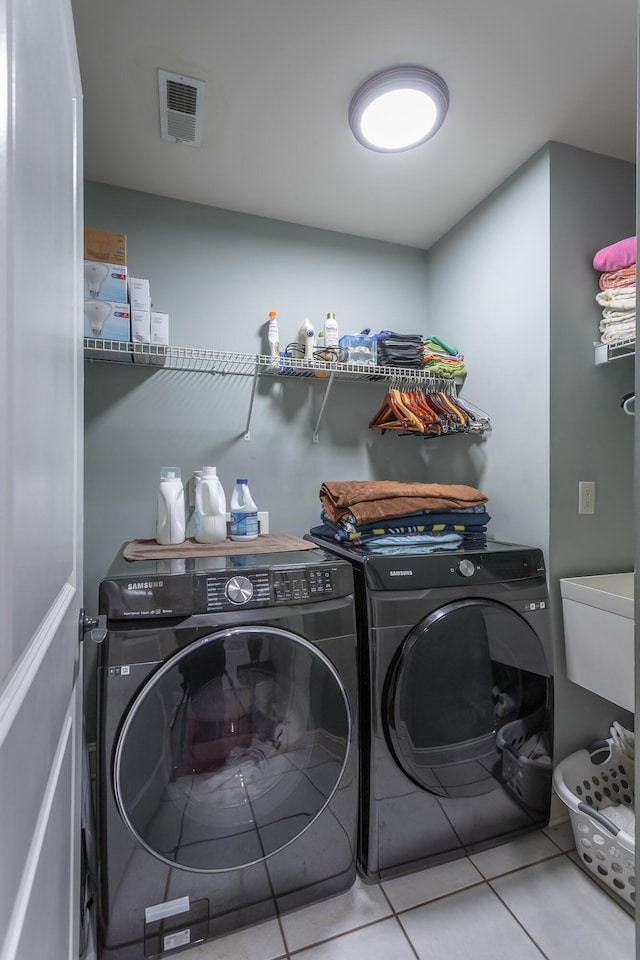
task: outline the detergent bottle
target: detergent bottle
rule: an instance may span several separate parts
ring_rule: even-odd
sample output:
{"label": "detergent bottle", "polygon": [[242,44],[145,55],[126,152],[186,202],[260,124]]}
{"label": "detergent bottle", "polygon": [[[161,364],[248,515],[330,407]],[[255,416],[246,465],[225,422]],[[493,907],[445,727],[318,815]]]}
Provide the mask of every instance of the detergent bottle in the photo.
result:
{"label": "detergent bottle", "polygon": [[196,509],[199,519],[198,529],[195,537],[198,542],[211,544],[224,542],[227,538],[226,511],[226,499],[222,485],[217,475],[216,467],[205,466],[195,491]]}
{"label": "detergent bottle", "polygon": [[251,496],[248,485],[248,479],[236,479],[236,484],[232,493],[230,504],[231,523],[230,532],[230,539],[236,541],[246,541],[256,539],[258,535],[258,520],[257,507]]}
{"label": "detergent bottle", "polygon": [[156,539],[159,544],[165,545],[182,543],[185,539],[185,501],[180,468],[161,468],[161,476],[157,499],[157,522]]}
{"label": "detergent bottle", "polygon": [[196,540],[200,527],[200,521],[201,519],[195,501],[196,490],[203,474],[203,470],[195,470],[193,474],[193,514],[194,528],[193,532]]}

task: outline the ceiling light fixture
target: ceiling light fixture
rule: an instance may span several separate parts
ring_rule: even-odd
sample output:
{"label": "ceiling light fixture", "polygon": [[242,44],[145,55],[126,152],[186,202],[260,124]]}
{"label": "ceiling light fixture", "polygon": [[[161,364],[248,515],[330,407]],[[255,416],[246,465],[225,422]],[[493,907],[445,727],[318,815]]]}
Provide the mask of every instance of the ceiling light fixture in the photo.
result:
{"label": "ceiling light fixture", "polygon": [[449,92],[446,84],[440,76],[427,68],[411,66],[388,69],[368,79],[358,90],[352,99],[349,109],[349,123],[357,140],[367,148],[381,152],[398,152],[411,149],[423,143],[434,135],[443,123],[449,104]]}

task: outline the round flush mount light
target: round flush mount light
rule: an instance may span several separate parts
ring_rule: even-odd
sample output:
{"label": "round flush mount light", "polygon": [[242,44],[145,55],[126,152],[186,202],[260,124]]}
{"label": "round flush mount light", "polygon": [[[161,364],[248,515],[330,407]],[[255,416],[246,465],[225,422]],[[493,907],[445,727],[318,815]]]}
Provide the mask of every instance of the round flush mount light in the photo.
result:
{"label": "round flush mount light", "polygon": [[388,69],[368,79],[356,92],[349,107],[349,123],[357,140],[367,148],[382,152],[398,152],[411,149],[423,143],[435,134],[444,121],[449,103],[449,92],[446,84],[440,76],[427,68],[408,66]]}

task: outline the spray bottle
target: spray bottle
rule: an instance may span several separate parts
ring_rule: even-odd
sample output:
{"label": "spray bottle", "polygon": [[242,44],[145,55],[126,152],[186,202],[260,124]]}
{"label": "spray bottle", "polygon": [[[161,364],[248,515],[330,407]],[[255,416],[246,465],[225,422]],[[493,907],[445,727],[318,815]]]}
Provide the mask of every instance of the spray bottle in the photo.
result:
{"label": "spray bottle", "polygon": [[279,334],[277,318],[277,314],[274,310],[269,313],[268,338],[270,346],[271,366],[279,366]]}

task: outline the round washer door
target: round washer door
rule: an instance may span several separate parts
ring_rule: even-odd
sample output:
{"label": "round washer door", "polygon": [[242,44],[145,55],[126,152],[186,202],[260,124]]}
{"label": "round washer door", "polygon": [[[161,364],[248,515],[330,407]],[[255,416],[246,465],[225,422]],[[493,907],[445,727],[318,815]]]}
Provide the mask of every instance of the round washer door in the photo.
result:
{"label": "round washer door", "polygon": [[140,689],[122,725],[114,753],[114,790],[120,813],[133,834],[148,851],[169,865],[200,872],[217,872],[245,867],[272,855],[295,840],[321,815],[340,783],[351,743],[351,715],[346,690],[333,665],[319,649],[293,633],[271,627],[247,626],[219,631],[196,641],[167,660]]}
{"label": "round washer door", "polygon": [[383,713],[386,736],[397,763],[414,782],[439,796],[462,797],[485,794],[502,786],[502,751],[496,740],[500,729],[527,717],[540,716],[547,723],[550,694],[549,669],[540,639],[524,618],[504,604],[485,599],[467,599],[442,606],[417,624],[405,639],[392,666],[383,696]]}

